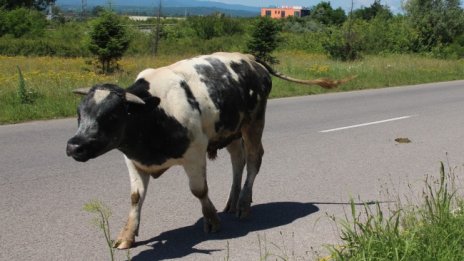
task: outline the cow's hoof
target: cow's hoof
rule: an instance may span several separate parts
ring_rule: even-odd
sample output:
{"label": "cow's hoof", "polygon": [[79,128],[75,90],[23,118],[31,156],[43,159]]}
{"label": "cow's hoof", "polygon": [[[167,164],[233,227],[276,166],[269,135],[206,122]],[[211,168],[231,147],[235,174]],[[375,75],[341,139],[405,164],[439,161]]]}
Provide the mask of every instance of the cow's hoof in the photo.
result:
{"label": "cow's hoof", "polygon": [[244,201],[240,202],[239,203],[237,207],[236,216],[241,219],[245,219],[249,217],[251,212],[251,202],[242,202]]}
{"label": "cow's hoof", "polygon": [[213,218],[215,219],[210,219],[208,220],[204,218],[204,232],[207,233],[215,233],[219,231],[220,229],[220,221],[218,217]]}
{"label": "cow's hoof", "polygon": [[134,242],[133,240],[125,239],[119,239],[114,242],[113,247],[114,248],[121,249],[119,250],[127,249],[131,248]]}

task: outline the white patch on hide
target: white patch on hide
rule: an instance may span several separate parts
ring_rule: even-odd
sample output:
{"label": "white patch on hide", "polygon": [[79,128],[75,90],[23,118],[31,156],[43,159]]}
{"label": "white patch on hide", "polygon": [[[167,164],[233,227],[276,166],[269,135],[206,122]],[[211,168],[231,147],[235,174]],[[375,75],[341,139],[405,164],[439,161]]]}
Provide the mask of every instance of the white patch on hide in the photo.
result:
{"label": "white patch on hide", "polygon": [[97,89],[94,94],[93,98],[95,102],[97,105],[103,101],[110,93],[110,91],[106,90],[99,90]]}

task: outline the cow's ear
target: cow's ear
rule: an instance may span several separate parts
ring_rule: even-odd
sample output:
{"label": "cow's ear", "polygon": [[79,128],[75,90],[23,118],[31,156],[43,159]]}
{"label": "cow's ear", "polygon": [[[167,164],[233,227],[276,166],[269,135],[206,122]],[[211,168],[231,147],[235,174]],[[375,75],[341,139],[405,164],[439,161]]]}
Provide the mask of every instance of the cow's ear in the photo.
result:
{"label": "cow's ear", "polygon": [[80,89],[76,89],[72,91],[74,94],[83,95],[87,95],[91,88],[78,88]]}
{"label": "cow's ear", "polygon": [[142,99],[135,95],[130,93],[126,92],[125,97],[127,101],[127,102],[132,103],[144,105],[145,103]]}

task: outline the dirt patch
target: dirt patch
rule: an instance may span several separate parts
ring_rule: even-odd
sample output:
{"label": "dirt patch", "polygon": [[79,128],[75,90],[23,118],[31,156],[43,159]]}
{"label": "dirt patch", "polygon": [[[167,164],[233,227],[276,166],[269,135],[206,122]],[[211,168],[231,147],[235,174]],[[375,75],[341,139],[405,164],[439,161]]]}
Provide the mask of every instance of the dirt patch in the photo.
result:
{"label": "dirt patch", "polygon": [[403,144],[411,143],[412,141],[408,138],[397,138],[394,140],[398,143]]}

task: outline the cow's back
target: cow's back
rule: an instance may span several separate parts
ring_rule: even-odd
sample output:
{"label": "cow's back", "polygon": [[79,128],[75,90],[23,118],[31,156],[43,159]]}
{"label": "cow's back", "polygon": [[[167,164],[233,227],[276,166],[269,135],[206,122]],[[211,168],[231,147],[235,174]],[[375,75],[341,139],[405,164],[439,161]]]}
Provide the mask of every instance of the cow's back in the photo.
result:
{"label": "cow's back", "polygon": [[[268,96],[271,90],[271,79],[267,70],[261,65],[255,61],[253,56],[239,53],[214,53],[180,61],[169,66],[156,69],[149,69],[140,73],[138,77],[146,79],[150,84],[150,94],[161,98],[161,107],[169,114],[176,118],[184,125],[200,124],[201,131],[211,139],[220,139],[237,133],[244,120],[249,120],[257,117],[264,108]],[[186,126],[192,130],[197,126]]]}

